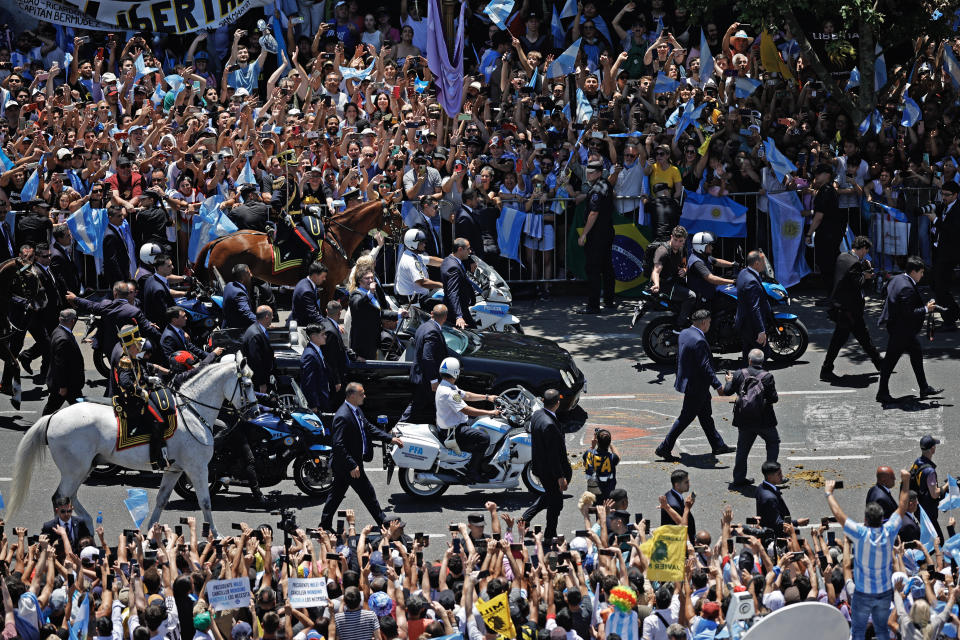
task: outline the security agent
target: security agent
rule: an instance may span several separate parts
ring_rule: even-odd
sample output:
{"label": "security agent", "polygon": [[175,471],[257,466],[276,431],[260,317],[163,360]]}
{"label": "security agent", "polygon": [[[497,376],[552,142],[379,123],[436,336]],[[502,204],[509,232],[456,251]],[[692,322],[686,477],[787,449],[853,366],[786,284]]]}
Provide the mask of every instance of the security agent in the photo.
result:
{"label": "security agent", "polygon": [[777,537],[781,537],[783,533],[783,522],[791,522],[795,526],[804,526],[809,524],[809,518],[791,520],[790,512],[783,498],[779,485],[784,482],[781,466],[777,461],[767,461],[762,464],[761,470],[765,479],[756,489],[756,507],[757,515],[760,519],[760,526],[771,529]]}
{"label": "security agent", "polygon": [[743,358],[745,362],[750,350],[756,348],[766,349],[767,337],[766,327],[772,313],[760,275],[766,267],[765,257],[761,251],[753,250],[746,256],[747,267],[740,271],[736,280],[737,298],[737,307],[734,324],[735,329],[740,333]]}
{"label": "security agent", "polygon": [[862,288],[864,283],[874,277],[871,265],[865,258],[872,245],[871,241],[865,236],[857,236],[854,240],[850,251],[843,253],[837,258],[830,301],[832,306],[827,315],[836,323],[820,373],[820,380],[833,382],[839,379],[834,373],[834,362],[844,344],[852,333],[878,370],[881,368],[881,357],[879,351],[873,344],[864,319],[865,302]]}
{"label": "security agent", "polygon": [[[669,509],[661,508],[661,526],[667,525],[682,524],[682,517],[685,510],[686,502],[683,494],[691,491],[689,473],[685,470],[679,469],[672,472],[670,477],[671,489],[662,497]],[[687,518],[688,536],[692,543],[697,533],[695,519],[692,513],[689,513]],[[691,492],[690,501],[691,509],[695,498],[695,492]]]}
{"label": "security agent", "polygon": [[957,203],[960,185],[951,180],[945,182],[941,188],[941,202],[934,205],[934,212],[925,214],[931,221],[931,233],[933,237],[933,284],[935,297],[938,305],[947,309],[942,312],[943,325],[939,330],[944,331],[956,330],[960,311],[960,307],[950,292],[954,269],[960,262],[960,253],[956,250],[960,243],[960,207]]}
{"label": "security agent", "polygon": [[431,319],[421,324],[415,333],[413,347],[414,353],[410,379],[415,386],[412,398],[401,417],[402,421],[428,422],[435,417],[435,393],[439,385],[439,366],[449,352],[443,334],[442,325],[446,320],[448,312],[445,305],[439,304],[431,310]]}
{"label": "security agent", "polygon": [[441,269],[444,297],[444,304],[449,308],[448,319],[460,329],[469,327],[473,329],[476,325],[469,308],[476,303],[476,294],[472,284],[467,275],[467,268],[464,262],[470,259],[471,247],[467,239],[459,237],[453,240],[453,252],[444,259]]}
{"label": "security agent", "polygon": [[905,272],[894,277],[888,282],[887,295],[880,318],[881,327],[885,324],[889,335],[886,353],[881,366],[879,385],[876,400],[881,403],[893,403],[894,399],[889,392],[889,378],[900,358],[905,352],[909,355],[910,361],[917,380],[921,398],[937,395],[944,390],[928,384],[923,367],[923,356],[921,344],[917,336],[923,325],[926,315],[934,311],[936,305],[932,298],[924,305],[917,284],[924,275],[925,265],[921,258],[911,255],[906,261]]}
{"label": "security agent", "polygon": [[762,415],[759,419],[747,417],[734,413],[732,424],[738,429],[737,453],[733,473],[733,486],[744,486],[753,484],[755,480],[746,477],[748,455],[757,437],[764,440],[766,447],[766,461],[776,461],[779,454],[780,439],[776,428],[777,420],[773,405],[779,400],[773,374],[763,370],[765,356],[761,349],[752,349],[748,355],[749,367],[726,374],[725,385],[721,392],[723,396],[739,394],[744,391],[747,381],[752,378],[757,379],[762,386],[763,407]]}
{"label": "security agent", "polygon": [[687,285],[696,295],[699,300],[704,300],[710,303],[715,299],[717,286],[735,284],[734,280],[717,276],[713,272],[714,265],[723,268],[733,267],[734,263],[712,256],[715,238],[712,233],[704,231],[694,234],[691,243],[692,251],[687,260]]}
{"label": "security agent", "polygon": [[584,249],[586,262],[585,266],[589,289],[588,299],[585,307],[576,311],[582,314],[600,314],[601,291],[606,307],[612,309],[616,307],[614,296],[615,277],[612,260],[612,248],[615,235],[612,218],[614,207],[612,189],[609,184],[603,177],[603,165],[600,160],[589,162],[586,168],[586,177],[590,184],[587,199],[587,216],[583,231],[579,236],[578,243]]}
{"label": "security agent", "polygon": [[876,471],[876,484],[872,486],[868,492],[866,499],[867,504],[874,502],[880,505],[883,511],[883,520],[886,521],[897,508],[898,503],[896,498],[892,495],[891,490],[895,485],[896,477],[892,468],[888,466],[879,466]]}
{"label": "security agent", "polygon": [[229,219],[235,223],[239,230],[250,230],[266,232],[271,225],[269,219],[271,209],[269,205],[262,201],[257,185],[251,184],[240,185],[238,198],[241,204],[232,208],[228,214]]}
{"label": "security agent", "polygon": [[410,229],[405,232],[403,241],[404,247],[397,268],[395,290],[398,300],[403,304],[411,304],[426,299],[433,289],[437,289],[443,286],[440,282],[429,279],[426,266],[439,267],[443,264],[440,258],[426,255],[425,250],[425,243],[426,237],[423,231],[416,229]]}
{"label": "security agent", "polygon": [[558,521],[563,505],[563,493],[567,488],[572,475],[572,470],[567,453],[563,431],[556,414],[562,395],[555,389],[546,389],[543,398],[543,409],[534,412],[531,418],[531,442],[533,470],[541,482],[545,492],[538,495],[535,501],[521,517],[528,524],[540,510],[547,509],[545,533],[545,539],[555,538]]}
{"label": "security agent", "polygon": [[136,290],[132,284],[124,279],[113,283],[113,299],[95,302],[79,297],[71,291],[66,294],[66,302],[77,309],[79,313],[96,315],[100,317],[95,339],[97,349],[105,354],[111,354],[118,343],[118,330],[126,324],[137,324],[141,336],[153,344],[161,344],[161,335],[157,326],[153,325],[136,305]]}
{"label": "security agent", "polygon": [[233,267],[231,274],[232,280],[224,287],[223,308],[223,328],[245,330],[257,321],[251,304],[249,291],[252,280],[252,274],[247,264],[239,263]]}
{"label": "security agent", "polygon": [[320,305],[320,296],[319,287],[324,286],[328,275],[327,266],[318,261],[314,261],[309,265],[307,276],[298,282],[293,292],[291,317],[299,327],[304,327],[322,322],[323,314]]}
{"label": "security agent", "polygon": [[480,471],[491,439],[483,430],[472,425],[472,418],[484,416],[499,416],[499,410],[484,410],[469,406],[466,401],[479,402],[483,401],[492,402],[496,396],[478,394],[461,390],[455,384],[460,374],[460,363],[456,358],[448,357],[443,360],[439,369],[440,381],[435,393],[436,415],[436,423],[439,428],[446,430],[454,429],[457,444],[462,450],[471,454],[466,471],[466,480],[471,483],[478,483],[485,480]]}

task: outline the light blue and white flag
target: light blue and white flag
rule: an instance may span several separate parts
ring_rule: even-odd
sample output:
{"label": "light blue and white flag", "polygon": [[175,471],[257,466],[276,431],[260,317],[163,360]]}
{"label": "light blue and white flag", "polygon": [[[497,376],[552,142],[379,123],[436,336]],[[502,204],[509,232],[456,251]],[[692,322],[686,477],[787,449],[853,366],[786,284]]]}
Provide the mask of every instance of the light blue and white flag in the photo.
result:
{"label": "light blue and white flag", "polygon": [[746,221],[747,208],[728,197],[718,197],[685,190],[685,194],[680,223],[692,234],[702,231],[709,231],[719,238],[728,237],[746,237],[747,226]]}
{"label": "light blue and white flag", "polygon": [[666,75],[661,71],[659,71],[657,76],[654,89],[654,94],[673,92],[679,87],[680,82]]}
{"label": "light blue and white flag", "polygon": [[768,208],[773,246],[773,265],[778,280],[785,287],[789,287],[801,281],[804,276],[811,272],[805,258],[805,246],[803,240],[804,219],[802,215],[802,204],[795,190],[779,193],[768,193]]}
{"label": "light blue and white flag", "polygon": [[73,593],[73,603],[71,616],[68,622],[69,626],[69,640],[86,640],[88,634],[90,618],[90,593],[79,591]]}
{"label": "light blue and white flag", "polygon": [[151,73],[158,71],[158,68],[146,66],[142,52],[135,60],[135,77],[134,81],[135,83],[141,78]]}
{"label": "light blue and white flag", "polygon": [[37,166],[25,182],[20,195],[21,201],[25,203],[35,199],[38,191],[40,178],[40,172],[44,170],[45,157],[40,160]]}
{"label": "light blue and white flag", "polygon": [[223,201],[223,197],[219,193],[208,198],[202,203],[199,211],[194,217],[188,248],[188,257],[191,262],[195,262],[204,246],[215,239],[238,231],[236,224],[226,216],[220,206]]}
{"label": "light blue and white flag", "polygon": [[953,476],[948,474],[948,490],[947,494],[940,502],[938,506],[938,510],[945,512],[954,509],[960,508],[960,488],[957,481]]}
{"label": "light blue and white flag", "polygon": [[864,135],[872,128],[875,134],[879,134],[882,129],[882,117],[879,111],[875,109],[872,113],[867,115],[865,119],[861,123],[858,128],[859,134]]}
{"label": "light blue and white flag", "polygon": [[714,71],[714,60],[709,48],[703,29],[701,29],[700,54],[700,87],[702,88],[713,75]]}
{"label": "light blue and white flag", "polygon": [[942,550],[945,555],[952,558],[956,561],[960,562],[960,534],[955,534],[955,535],[947,539],[942,546]]}
{"label": "light blue and white flag", "polygon": [[845,87],[845,90],[849,90],[852,88],[859,87],[861,79],[860,78],[860,73],[858,67],[854,67],[849,76],[848,81]]}
{"label": "light blue and white flag", "polygon": [[577,16],[577,4],[576,0],[566,0],[566,1],[562,10],[561,9],[560,18],[569,18]]}
{"label": "light blue and white flag", "polygon": [[496,49],[487,49],[483,55],[479,65],[481,73],[483,73],[486,82],[490,82],[490,79],[498,64],[500,59],[500,56]]}
{"label": "light blue and white flag", "polygon": [[904,94],[904,105],[903,116],[901,122],[901,126],[910,127],[914,126],[920,118],[922,114],[920,108],[916,102],[908,96]]}
{"label": "light blue and white flag", "polygon": [[960,66],[951,46],[948,45],[943,47],[943,60],[944,68],[947,72],[955,89],[960,89]]}
{"label": "light blue and white flag", "polygon": [[556,58],[547,71],[547,77],[550,78],[572,74],[574,72],[582,38],[581,37]]}
{"label": "light blue and white flag", "polygon": [[535,66],[534,65],[533,72],[529,81],[527,87],[531,88],[535,88],[537,86],[537,82],[539,78],[538,71],[539,67]]}
{"label": "light blue and white flag", "polygon": [[878,43],[876,46],[875,53],[878,54],[875,60],[874,69],[874,91],[879,92],[887,83],[887,70],[885,60],[885,56],[881,53],[882,49]]}
{"label": "light blue and white flag", "polygon": [[917,510],[921,533],[920,541],[930,554],[934,552],[934,543],[938,538],[936,530],[927,514],[923,508],[918,508]]}
{"label": "light blue and white flag", "polygon": [[416,93],[421,94],[427,89],[430,83],[428,80],[423,80],[416,79],[414,82],[414,89]]}
{"label": "light blue and white flag", "polygon": [[247,158],[243,169],[239,175],[236,182],[237,185],[251,184],[254,185],[258,184],[250,163],[250,159]]}
{"label": "light blue and white flag", "polygon": [[409,200],[404,200],[401,204],[401,217],[406,228],[413,228],[422,218],[415,201]]}
{"label": "light blue and white flag", "polygon": [[361,81],[367,78],[372,73],[375,66],[375,60],[365,69],[359,70],[352,67],[346,67],[340,66],[339,69],[344,80],[349,80],[351,79]]}
{"label": "light blue and white flag", "polygon": [[749,97],[762,85],[761,81],[746,77],[737,77],[735,83],[735,97],[739,99],[744,99]]}
{"label": "light blue and white flag", "polygon": [[184,80],[182,76],[178,74],[171,74],[164,77],[164,82],[166,82],[174,93],[177,94],[184,88]]}
{"label": "light blue and white flag", "polygon": [[149,514],[148,499],[147,492],[142,489],[127,489],[128,497],[123,501],[135,525],[135,528],[139,529],[143,522]]}
{"label": "light blue and white flag", "polygon": [[552,8],[551,31],[554,41],[554,46],[557,50],[563,48],[566,36],[560,17],[555,6]]}
{"label": "light blue and white flag", "polygon": [[515,4],[515,0],[491,0],[484,9],[484,12],[497,27],[501,30],[507,29],[506,21],[512,12]]}
{"label": "light blue and white flag", "polygon": [[11,160],[6,155],[0,147],[0,166],[2,166],[3,171],[8,171],[13,168],[15,163]]}
{"label": "light blue and white flag", "polygon": [[66,224],[77,243],[77,247],[82,253],[102,259],[102,250],[103,238],[107,225],[107,209],[103,208],[95,209],[91,207],[89,203],[85,204],[66,219]]}
{"label": "light blue and white flag", "polygon": [[678,140],[680,136],[690,125],[695,123],[700,117],[707,104],[707,101],[696,107],[693,106],[694,100],[692,97],[683,108],[683,112],[677,125],[674,137],[674,141]]}
{"label": "light blue and white flag", "polygon": [[778,150],[772,137],[768,137],[764,143],[765,156],[776,176],[781,182],[787,174],[794,172],[798,170],[794,163],[787,158],[783,153]]}
{"label": "light blue and white flag", "polygon": [[521,238],[526,217],[525,213],[517,209],[509,207],[503,207],[496,224],[498,236],[498,242],[501,256],[516,261],[522,265],[520,254]]}
{"label": "light blue and white flag", "polygon": [[[589,121],[593,116],[593,107],[586,98],[582,90],[578,88],[576,91],[577,107],[577,122],[581,123]],[[564,106],[562,112],[567,119],[570,120],[571,116],[569,104]]]}

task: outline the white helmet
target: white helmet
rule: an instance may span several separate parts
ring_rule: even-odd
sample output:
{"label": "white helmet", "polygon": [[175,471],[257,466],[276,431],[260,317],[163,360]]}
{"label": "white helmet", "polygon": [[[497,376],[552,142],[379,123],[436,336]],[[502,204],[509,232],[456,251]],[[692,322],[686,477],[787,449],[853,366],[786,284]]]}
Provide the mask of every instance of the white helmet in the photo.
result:
{"label": "white helmet", "polygon": [[425,234],[419,229],[410,229],[405,232],[403,240],[404,246],[411,251],[416,251],[418,248],[420,243],[424,242],[426,238]]}
{"label": "white helmet", "polygon": [[163,252],[160,246],[154,243],[147,243],[142,246],[139,252],[140,261],[144,264],[153,265],[155,260],[155,257]]}
{"label": "white helmet", "polygon": [[454,378],[458,378],[460,373],[460,363],[455,357],[446,357],[441,363],[439,369],[439,373],[441,376],[446,375],[450,376]]}
{"label": "white helmet", "polygon": [[703,253],[708,245],[715,243],[715,238],[712,233],[704,231],[705,232],[699,232],[694,235],[692,239],[692,248],[694,252]]}

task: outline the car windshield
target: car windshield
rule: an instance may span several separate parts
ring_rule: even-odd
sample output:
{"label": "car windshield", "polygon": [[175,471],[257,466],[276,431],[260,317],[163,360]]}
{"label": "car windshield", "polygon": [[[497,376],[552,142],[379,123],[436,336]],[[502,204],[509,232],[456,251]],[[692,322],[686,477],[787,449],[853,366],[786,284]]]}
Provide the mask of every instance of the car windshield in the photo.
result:
{"label": "car windshield", "polygon": [[478,335],[473,332],[466,332],[447,326],[443,326],[443,334],[447,347],[458,355],[462,355],[475,352],[481,346],[482,342]]}

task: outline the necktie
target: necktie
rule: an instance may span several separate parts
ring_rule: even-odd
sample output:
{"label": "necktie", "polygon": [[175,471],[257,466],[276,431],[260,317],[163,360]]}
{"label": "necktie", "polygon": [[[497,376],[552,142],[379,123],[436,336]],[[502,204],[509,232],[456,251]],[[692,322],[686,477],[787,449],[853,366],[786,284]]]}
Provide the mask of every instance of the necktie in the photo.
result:
{"label": "necktie", "polygon": [[366,457],[367,451],[367,441],[364,427],[364,423],[358,409],[355,409],[353,412],[359,428],[361,436],[362,442],[362,455]]}

